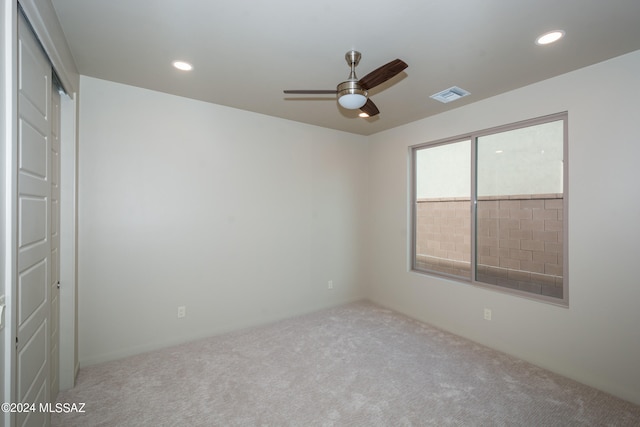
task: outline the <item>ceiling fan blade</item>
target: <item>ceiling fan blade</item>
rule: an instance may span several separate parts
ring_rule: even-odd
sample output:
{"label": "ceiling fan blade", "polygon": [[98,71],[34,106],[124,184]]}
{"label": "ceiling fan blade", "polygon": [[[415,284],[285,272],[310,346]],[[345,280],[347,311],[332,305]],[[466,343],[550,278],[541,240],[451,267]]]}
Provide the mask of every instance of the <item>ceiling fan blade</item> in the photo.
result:
{"label": "ceiling fan blade", "polygon": [[283,92],[286,94],[336,94],[338,90],[284,90]]}
{"label": "ceiling fan blade", "polygon": [[395,59],[371,72],[359,80],[360,85],[366,90],[371,89],[379,85],[392,78],[409,66],[403,61],[399,59]]}
{"label": "ceiling fan blade", "polygon": [[377,107],[373,102],[371,99],[367,99],[367,101],[364,106],[360,108],[361,111],[365,113],[370,117],[372,117],[380,113]]}

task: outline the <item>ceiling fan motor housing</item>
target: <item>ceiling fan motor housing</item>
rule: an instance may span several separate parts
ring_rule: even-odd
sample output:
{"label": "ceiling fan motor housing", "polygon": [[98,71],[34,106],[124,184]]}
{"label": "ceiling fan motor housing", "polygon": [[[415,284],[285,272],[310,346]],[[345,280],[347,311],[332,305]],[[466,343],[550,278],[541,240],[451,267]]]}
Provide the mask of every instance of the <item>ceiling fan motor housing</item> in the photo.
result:
{"label": "ceiling fan motor housing", "polygon": [[361,107],[366,103],[368,92],[362,88],[358,81],[349,80],[339,84],[337,87],[338,102],[345,108],[350,109],[357,109]]}

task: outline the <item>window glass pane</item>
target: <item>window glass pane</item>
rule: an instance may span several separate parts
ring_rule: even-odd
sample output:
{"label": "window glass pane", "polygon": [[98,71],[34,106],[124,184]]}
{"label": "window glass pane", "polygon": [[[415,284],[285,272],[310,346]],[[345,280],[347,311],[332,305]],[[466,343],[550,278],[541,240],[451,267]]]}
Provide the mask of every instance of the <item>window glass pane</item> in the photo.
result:
{"label": "window glass pane", "polygon": [[559,120],[476,138],[477,147],[476,274],[477,281],[553,297],[563,298],[563,175],[564,121]]}
{"label": "window glass pane", "polygon": [[448,144],[422,148],[415,151],[416,206],[415,225],[416,232],[414,268],[471,279],[470,260],[471,255],[470,214],[470,187],[471,143],[469,139]]}

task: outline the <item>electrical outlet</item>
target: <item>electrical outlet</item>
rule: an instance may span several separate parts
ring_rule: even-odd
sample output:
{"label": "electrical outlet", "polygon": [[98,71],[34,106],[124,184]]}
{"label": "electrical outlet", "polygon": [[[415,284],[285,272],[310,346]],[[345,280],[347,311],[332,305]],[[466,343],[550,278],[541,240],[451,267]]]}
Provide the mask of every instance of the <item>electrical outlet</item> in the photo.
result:
{"label": "electrical outlet", "polygon": [[331,290],[332,290],[334,286],[333,285],[333,281],[331,280],[329,280],[327,284],[328,289]]}
{"label": "electrical outlet", "polygon": [[489,321],[492,320],[492,310],[487,308],[485,308],[484,311],[484,319]]}
{"label": "electrical outlet", "polygon": [[177,316],[178,318],[182,318],[186,317],[186,306],[180,306],[178,307]]}

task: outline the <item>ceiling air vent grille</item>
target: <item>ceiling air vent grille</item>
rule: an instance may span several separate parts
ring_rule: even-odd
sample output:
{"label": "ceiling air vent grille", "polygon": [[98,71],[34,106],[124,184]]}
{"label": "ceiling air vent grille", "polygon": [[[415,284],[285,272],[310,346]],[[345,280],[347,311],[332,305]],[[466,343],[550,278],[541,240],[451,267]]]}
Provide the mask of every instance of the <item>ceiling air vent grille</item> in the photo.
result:
{"label": "ceiling air vent grille", "polygon": [[430,96],[432,98],[443,103],[447,103],[453,101],[470,94],[471,93],[456,86],[452,87]]}

